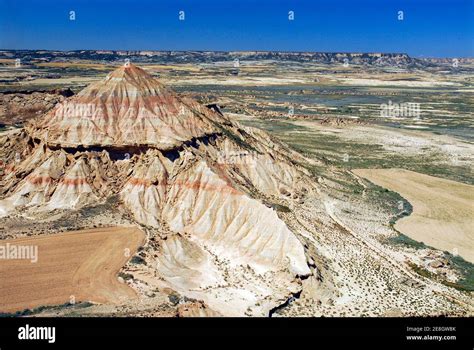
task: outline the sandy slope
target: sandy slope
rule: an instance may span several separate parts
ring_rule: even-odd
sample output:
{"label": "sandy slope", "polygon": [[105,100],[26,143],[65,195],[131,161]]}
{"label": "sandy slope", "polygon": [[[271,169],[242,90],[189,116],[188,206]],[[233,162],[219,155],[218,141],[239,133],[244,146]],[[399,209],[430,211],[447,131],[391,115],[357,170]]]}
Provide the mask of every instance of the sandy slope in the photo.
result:
{"label": "sandy slope", "polygon": [[376,184],[399,193],[413,205],[413,212],[410,216],[403,218],[396,223],[395,228],[413,239],[423,242],[428,245],[438,249],[453,252],[455,248],[466,261],[474,262],[474,186],[443,179],[401,169],[358,169],[352,171],[358,175],[366,178]]}
{"label": "sandy slope", "polygon": [[22,245],[38,245],[38,263],[32,263],[28,260],[0,260],[0,312],[10,312],[47,305],[53,305],[62,304],[70,301],[71,296],[75,297],[75,302],[84,301],[91,301],[103,303],[117,303],[137,297],[132,289],[118,281],[116,275],[119,270],[134,253],[143,242],[145,236],[139,229],[132,227],[112,227],[108,228],[91,229],[31,238],[26,238],[0,241],[1,245],[11,244]]}

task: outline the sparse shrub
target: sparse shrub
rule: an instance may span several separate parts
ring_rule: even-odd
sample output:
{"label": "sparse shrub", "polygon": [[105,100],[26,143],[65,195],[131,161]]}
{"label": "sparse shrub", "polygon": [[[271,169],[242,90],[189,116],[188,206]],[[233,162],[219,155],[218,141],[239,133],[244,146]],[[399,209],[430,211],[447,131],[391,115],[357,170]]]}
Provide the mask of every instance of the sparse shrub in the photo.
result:
{"label": "sparse shrub", "polygon": [[133,256],[131,260],[129,261],[133,264],[141,264],[146,265],[146,262],[142,257],[138,256]]}
{"label": "sparse shrub", "polygon": [[131,274],[121,272],[117,275],[120,277],[124,280],[126,280],[124,281],[130,280],[134,278],[135,277]]}

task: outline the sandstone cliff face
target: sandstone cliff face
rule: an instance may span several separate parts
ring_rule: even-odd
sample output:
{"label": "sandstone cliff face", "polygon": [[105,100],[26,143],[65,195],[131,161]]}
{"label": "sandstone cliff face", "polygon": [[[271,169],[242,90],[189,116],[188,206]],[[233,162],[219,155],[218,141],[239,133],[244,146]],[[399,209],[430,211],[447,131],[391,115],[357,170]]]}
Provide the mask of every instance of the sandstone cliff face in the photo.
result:
{"label": "sandstone cliff face", "polygon": [[311,274],[302,244],[277,213],[273,204],[297,199],[296,193],[309,190],[301,187],[308,175],[291,162],[299,156],[261,132],[245,128],[193,101],[181,99],[140,68],[132,66],[118,68],[103,81],[92,85],[27,126],[24,131],[2,137],[0,143],[4,145],[17,144],[17,148],[2,149],[2,155],[6,165],[1,178],[0,216],[15,215],[33,216],[36,212],[73,210],[105,201],[110,196],[118,194],[124,206],[138,224],[163,233],[156,246],[146,256],[149,272],[168,287],[182,294],[205,302],[211,311],[224,315],[267,315],[270,309],[301,288],[300,277]]}
{"label": "sandstone cliff face", "polygon": [[121,194],[124,201],[139,222],[152,226],[160,226],[160,222],[165,222],[173,232],[188,233],[197,241],[207,245],[215,255],[230,260],[232,264],[242,265],[248,264],[258,271],[275,270],[287,266],[293,274],[306,275],[309,271],[305,262],[302,246],[273,209],[267,207],[257,200],[234,188],[210,169],[204,161],[195,158],[185,151],[183,164],[178,164],[170,175],[156,157],[142,178],[137,176],[144,165],[139,164],[135,173],[126,184]]}
{"label": "sandstone cliff face", "polygon": [[80,158],[68,170],[62,177],[48,203],[47,209],[54,209],[58,208],[67,209],[73,209],[84,206],[84,205],[93,203],[100,198],[94,194],[92,185],[89,181],[89,175],[91,171],[84,158]]}

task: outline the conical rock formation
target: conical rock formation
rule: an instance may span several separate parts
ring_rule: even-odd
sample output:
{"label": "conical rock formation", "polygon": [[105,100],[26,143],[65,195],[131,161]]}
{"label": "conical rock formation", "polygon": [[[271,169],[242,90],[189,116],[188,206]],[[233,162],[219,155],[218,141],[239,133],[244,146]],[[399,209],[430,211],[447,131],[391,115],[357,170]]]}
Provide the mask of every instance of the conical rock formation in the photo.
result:
{"label": "conical rock formation", "polygon": [[260,131],[243,127],[194,101],[181,98],[143,70],[132,65],[118,68],[103,80],[88,87],[30,124],[23,130],[0,138],[0,144],[16,147],[2,147],[1,155],[6,165],[1,177],[0,216],[17,215],[32,215],[36,212],[75,210],[102,202],[116,194],[138,225],[166,234],[155,245],[149,244],[144,252],[148,264],[142,272],[150,284],[175,290],[184,295],[203,301],[214,311],[223,315],[267,315],[270,310],[301,288],[300,277],[310,275],[303,246],[276,211],[277,204],[295,200],[296,194],[308,192],[304,185],[307,174],[293,162],[298,155]]}
{"label": "conical rock formation", "polygon": [[209,122],[210,112],[194,101],[182,99],[142,69],[131,64],[119,68],[111,73],[103,80],[89,86],[73,97],[59,104],[30,128],[31,135],[50,145],[58,145],[64,147],[91,146],[151,146],[161,149],[170,149],[179,145],[183,142],[215,132],[216,128]]}

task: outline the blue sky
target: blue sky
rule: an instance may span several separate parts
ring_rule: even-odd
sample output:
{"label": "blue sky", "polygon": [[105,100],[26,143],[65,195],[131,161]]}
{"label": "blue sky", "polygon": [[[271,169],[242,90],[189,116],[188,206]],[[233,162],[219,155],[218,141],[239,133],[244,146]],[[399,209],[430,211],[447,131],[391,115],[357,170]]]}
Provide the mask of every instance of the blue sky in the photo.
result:
{"label": "blue sky", "polygon": [[[405,52],[415,57],[474,57],[474,0],[296,0],[135,0],[23,0],[0,0],[0,49],[48,49],[65,50],[88,49],[147,50],[257,50],[351,52]],[[181,10],[185,12],[185,21],[179,21],[178,14]],[[71,9],[76,13],[75,21],[68,20]],[[288,11],[294,11],[294,21],[288,20]],[[398,11],[404,11],[404,20],[398,21]]]}

